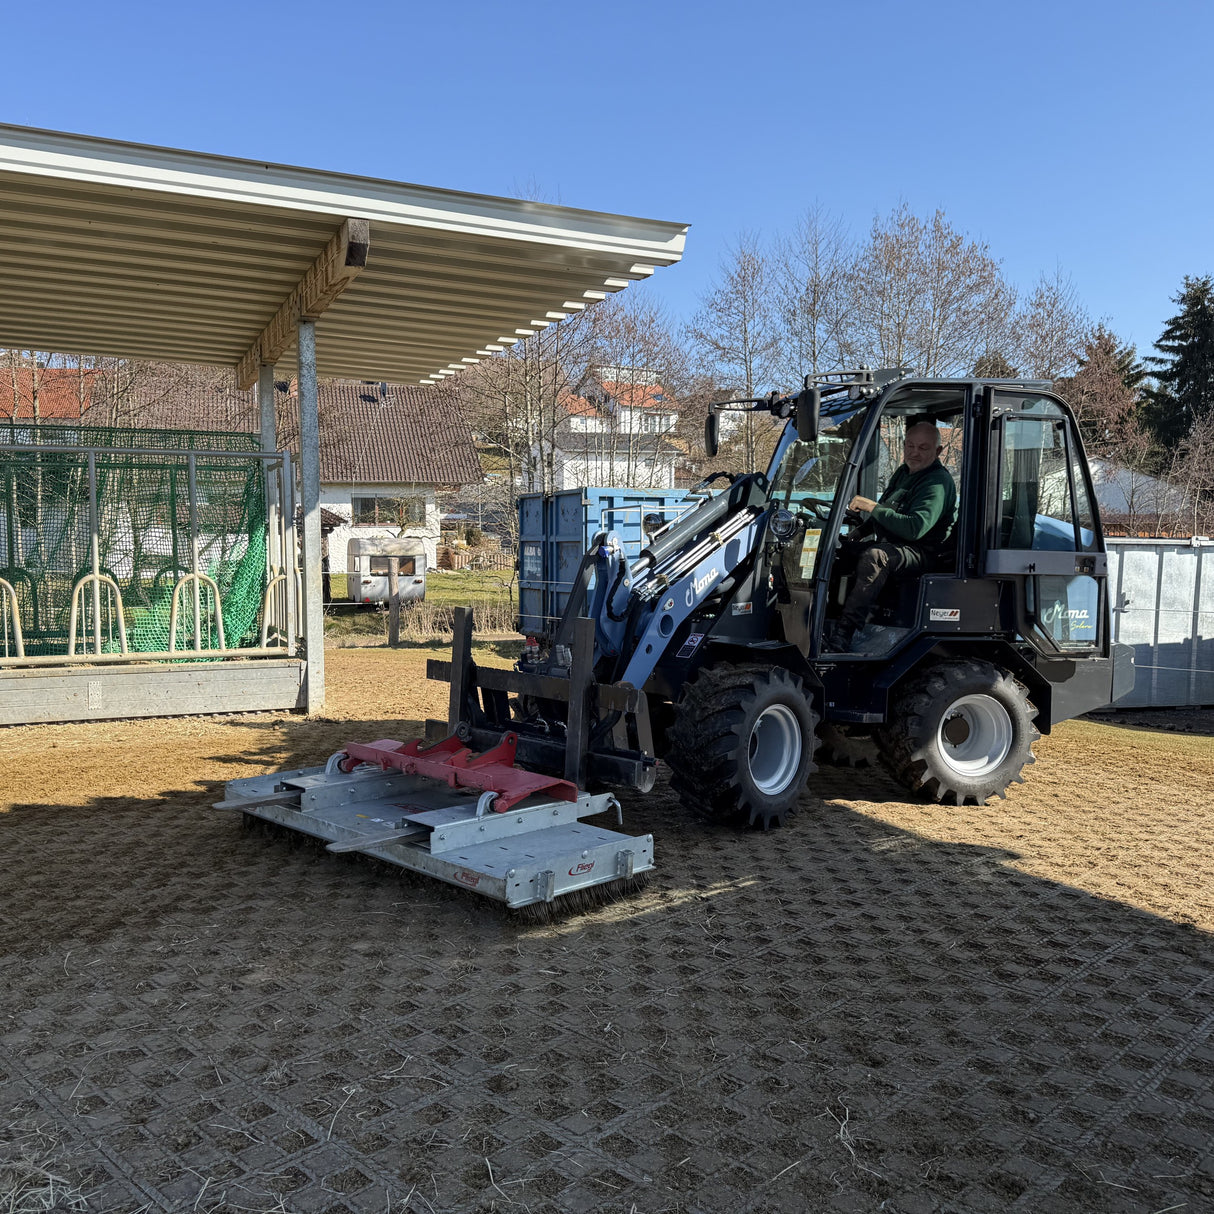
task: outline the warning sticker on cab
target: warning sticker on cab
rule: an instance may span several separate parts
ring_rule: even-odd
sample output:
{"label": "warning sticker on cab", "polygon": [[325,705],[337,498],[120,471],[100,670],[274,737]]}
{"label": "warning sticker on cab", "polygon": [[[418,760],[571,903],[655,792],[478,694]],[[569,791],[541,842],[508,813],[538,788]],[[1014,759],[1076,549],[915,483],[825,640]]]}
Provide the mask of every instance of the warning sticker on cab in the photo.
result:
{"label": "warning sticker on cab", "polygon": [[693,654],[703,639],[704,634],[691,633],[687,638],[683,645],[677,653],[675,658],[682,659],[690,658]]}
{"label": "warning sticker on cab", "polygon": [[931,608],[929,612],[929,618],[930,622],[950,622],[959,623],[961,614],[960,609]]}

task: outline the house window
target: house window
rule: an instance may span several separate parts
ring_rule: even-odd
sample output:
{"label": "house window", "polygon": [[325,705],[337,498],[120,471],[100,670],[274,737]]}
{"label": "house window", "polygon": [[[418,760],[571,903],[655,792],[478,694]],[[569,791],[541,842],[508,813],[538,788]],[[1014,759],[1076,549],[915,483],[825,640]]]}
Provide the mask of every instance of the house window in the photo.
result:
{"label": "house window", "polygon": [[394,525],[398,526],[423,525],[426,519],[426,499],[419,497],[378,497],[353,497],[352,502],[352,523],[366,525]]}

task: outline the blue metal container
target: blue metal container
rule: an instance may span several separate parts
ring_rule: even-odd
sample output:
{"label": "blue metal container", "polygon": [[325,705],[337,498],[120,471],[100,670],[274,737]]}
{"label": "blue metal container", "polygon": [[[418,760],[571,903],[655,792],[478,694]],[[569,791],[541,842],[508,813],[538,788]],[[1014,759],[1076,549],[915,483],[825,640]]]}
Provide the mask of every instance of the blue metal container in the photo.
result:
{"label": "blue metal container", "polygon": [[566,605],[579,566],[596,533],[613,530],[620,537],[630,561],[636,558],[647,542],[641,523],[646,515],[657,514],[668,524],[703,500],[686,497],[684,490],[584,487],[545,495],[536,493],[521,495],[518,500],[519,532],[519,631],[527,635],[550,636]]}

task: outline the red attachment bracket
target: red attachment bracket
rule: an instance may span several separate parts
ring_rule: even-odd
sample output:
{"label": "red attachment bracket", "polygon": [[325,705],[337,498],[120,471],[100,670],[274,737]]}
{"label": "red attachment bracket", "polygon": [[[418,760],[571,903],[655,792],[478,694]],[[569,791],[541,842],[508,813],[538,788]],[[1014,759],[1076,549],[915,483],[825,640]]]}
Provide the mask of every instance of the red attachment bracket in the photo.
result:
{"label": "red attachment bracket", "polygon": [[407,775],[419,775],[441,781],[451,788],[474,788],[498,793],[492,808],[496,812],[506,812],[519,802],[540,791],[549,792],[555,799],[576,802],[579,792],[574,784],[564,779],[526,771],[515,766],[517,735],[507,731],[498,746],[476,755],[455,734],[423,750],[420,740],[406,743],[385,739],[363,744],[351,743],[342,748],[348,758],[339,764],[341,770],[348,772],[359,763],[372,763],[384,770],[394,768]]}

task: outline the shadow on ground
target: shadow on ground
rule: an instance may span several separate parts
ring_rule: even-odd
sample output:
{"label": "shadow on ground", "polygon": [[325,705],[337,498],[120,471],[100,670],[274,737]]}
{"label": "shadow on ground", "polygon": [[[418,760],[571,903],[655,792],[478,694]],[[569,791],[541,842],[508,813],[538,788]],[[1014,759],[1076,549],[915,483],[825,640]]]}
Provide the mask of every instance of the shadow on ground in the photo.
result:
{"label": "shadow on ground", "polygon": [[1173,733],[1182,733],[1205,737],[1214,737],[1214,708],[1159,708],[1155,709],[1128,709],[1089,713],[1084,719],[1102,724],[1131,729]]}

